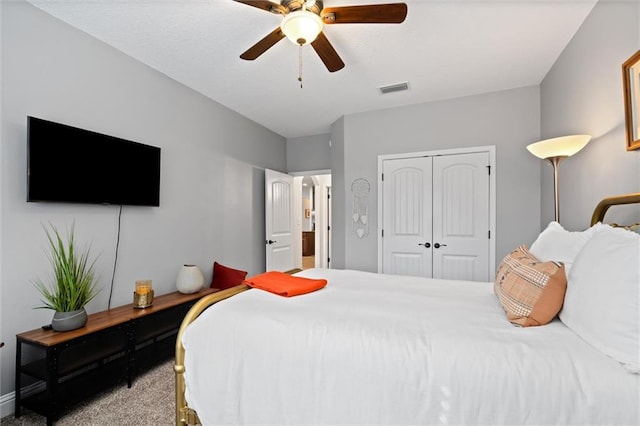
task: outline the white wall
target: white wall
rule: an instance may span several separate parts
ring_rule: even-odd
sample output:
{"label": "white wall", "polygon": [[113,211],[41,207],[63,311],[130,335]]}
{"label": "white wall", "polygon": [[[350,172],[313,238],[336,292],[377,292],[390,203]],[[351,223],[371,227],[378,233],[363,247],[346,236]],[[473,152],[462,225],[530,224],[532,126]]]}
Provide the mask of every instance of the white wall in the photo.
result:
{"label": "white wall", "polygon": [[[480,95],[345,116],[342,122],[332,128],[332,158],[334,229],[334,267],[377,271],[377,187],[379,179],[377,175],[377,155],[466,147],[495,145],[497,154],[497,227],[494,234],[497,239],[497,262],[515,247],[523,243],[530,244],[539,232],[540,169],[538,160],[529,154],[525,146],[539,138],[539,91],[537,87],[528,87]],[[350,217],[351,201],[350,185],[356,178],[365,178],[371,185],[369,204],[370,235],[358,240],[347,222]],[[342,229],[338,233],[338,224]]]}
{"label": "white wall", "polygon": [[[640,48],[640,1],[599,1],[572,40],[564,50],[541,84],[541,132],[543,138],[579,133],[591,134],[593,138],[581,152],[563,162],[560,168],[560,192],[561,223],[570,230],[579,230],[588,227],[593,209],[603,197],[640,191],[640,150],[627,152],[625,148],[624,113],[621,64]],[[540,226],[544,227],[553,217],[553,176],[551,167],[541,161],[542,209]],[[633,223],[638,221],[640,210],[628,206],[611,208],[605,219],[624,223]]]}
{"label": "white wall", "polygon": [[[293,249],[294,263],[293,268],[302,268],[302,226],[303,214],[302,209],[294,207],[293,211],[294,225],[294,230],[292,239],[293,241],[292,245]],[[293,176],[293,189],[292,200],[293,206],[302,206],[302,187],[303,176]]]}
{"label": "white wall", "polygon": [[[302,192],[302,199],[299,205],[302,215],[302,231],[312,231],[312,218],[311,214],[312,208],[312,184],[308,183],[305,187],[303,181]],[[309,212],[309,217],[306,217],[304,213],[308,208]]]}
{"label": "white wall", "polygon": [[118,206],[26,203],[26,116],[31,115],[161,147],[162,151],[161,204],[159,208],[125,207],[122,216],[122,229],[112,306],[130,303],[135,279],[152,278],[157,295],[174,291],[177,272],[182,263],[195,263],[201,267],[208,281],[211,277],[211,266],[214,260],[254,273],[264,271],[264,168],[284,171],[286,167],[286,139],[193,91],[97,40],[55,19],[29,4],[21,2],[1,2],[2,107],[1,116],[1,260],[3,267],[0,277],[1,340],[7,344],[0,352],[0,396],[13,392],[15,349],[15,334],[49,323],[53,312],[33,309],[39,302],[39,295],[31,284],[33,278],[47,275],[49,267],[43,250],[46,244],[41,224],[51,222],[63,228],[75,221],[78,241],[91,241],[95,253],[100,255],[97,265],[102,292],[87,308],[90,313],[106,309],[115,251]]}

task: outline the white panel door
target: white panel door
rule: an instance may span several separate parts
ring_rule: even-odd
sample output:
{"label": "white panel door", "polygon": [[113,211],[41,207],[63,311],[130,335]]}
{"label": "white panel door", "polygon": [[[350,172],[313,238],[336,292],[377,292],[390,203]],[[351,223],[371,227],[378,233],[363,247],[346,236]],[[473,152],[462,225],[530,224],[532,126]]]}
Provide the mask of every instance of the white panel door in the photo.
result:
{"label": "white panel door", "polygon": [[483,152],[433,157],[433,278],[481,281],[491,281],[489,274],[489,185],[489,152]]}
{"label": "white panel door", "polygon": [[384,160],[383,165],[383,253],[383,268],[382,272],[392,274],[432,277],[432,270],[431,225],[432,221],[431,194],[431,184],[432,174],[430,158],[417,158]]}
{"label": "white panel door", "polygon": [[266,250],[266,267],[267,271],[275,270],[280,271],[287,271],[294,268],[293,235],[294,226],[293,219],[293,203],[292,199],[293,193],[293,176],[266,169],[265,174],[265,198],[266,234],[265,238]]}
{"label": "white panel door", "polygon": [[382,186],[382,272],[386,273],[439,278],[479,281],[491,281],[490,272],[490,197],[489,152],[444,155],[382,160],[383,177]]}

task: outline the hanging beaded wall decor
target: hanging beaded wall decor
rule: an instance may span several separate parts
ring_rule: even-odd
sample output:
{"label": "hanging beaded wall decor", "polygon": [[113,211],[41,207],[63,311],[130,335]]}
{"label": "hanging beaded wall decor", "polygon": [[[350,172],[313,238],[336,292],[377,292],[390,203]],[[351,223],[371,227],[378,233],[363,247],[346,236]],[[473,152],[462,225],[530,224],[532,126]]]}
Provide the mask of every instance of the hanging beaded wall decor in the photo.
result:
{"label": "hanging beaded wall decor", "polygon": [[352,196],[352,223],[354,232],[359,239],[364,238],[369,234],[368,201],[370,190],[370,184],[366,179],[358,178],[352,182],[351,188]]}

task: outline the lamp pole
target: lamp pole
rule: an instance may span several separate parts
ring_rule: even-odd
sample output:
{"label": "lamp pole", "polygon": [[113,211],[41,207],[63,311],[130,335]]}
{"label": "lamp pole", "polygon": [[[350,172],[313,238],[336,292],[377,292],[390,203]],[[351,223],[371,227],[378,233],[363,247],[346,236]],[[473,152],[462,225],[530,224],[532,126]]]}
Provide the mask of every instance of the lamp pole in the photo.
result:
{"label": "lamp pole", "polygon": [[530,144],[526,147],[530,152],[538,158],[546,160],[550,162],[554,171],[554,195],[555,221],[559,223],[560,219],[559,192],[559,176],[558,171],[560,163],[566,158],[575,154],[585,147],[591,138],[591,135],[572,135],[549,139]]}
{"label": "lamp pole", "polygon": [[559,176],[558,172],[560,163],[569,156],[554,156],[546,158],[547,161],[549,161],[553,168],[554,174],[554,201],[555,217],[555,221],[559,223],[560,221],[560,215],[559,192]]}

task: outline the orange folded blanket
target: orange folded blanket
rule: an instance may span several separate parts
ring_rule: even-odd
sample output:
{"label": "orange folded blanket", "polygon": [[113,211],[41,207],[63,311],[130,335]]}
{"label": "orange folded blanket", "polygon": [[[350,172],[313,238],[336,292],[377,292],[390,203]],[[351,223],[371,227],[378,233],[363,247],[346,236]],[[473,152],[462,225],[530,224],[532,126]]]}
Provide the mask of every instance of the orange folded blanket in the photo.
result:
{"label": "orange folded blanket", "polygon": [[320,289],[326,286],[328,280],[322,279],[313,279],[293,276],[277,271],[271,271],[245,279],[245,283],[251,287],[261,289],[267,291],[286,297],[290,297],[315,291]]}

